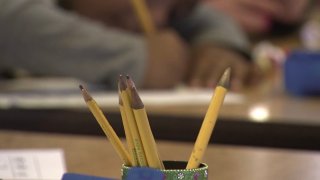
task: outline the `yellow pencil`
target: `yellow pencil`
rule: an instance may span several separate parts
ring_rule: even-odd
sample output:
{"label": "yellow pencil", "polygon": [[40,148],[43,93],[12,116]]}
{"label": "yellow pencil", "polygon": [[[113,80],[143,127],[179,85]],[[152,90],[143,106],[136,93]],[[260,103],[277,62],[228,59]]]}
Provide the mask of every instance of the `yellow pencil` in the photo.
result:
{"label": "yellow pencil", "polygon": [[133,111],[131,108],[131,101],[129,96],[127,92],[127,86],[125,77],[121,76],[120,75],[119,81],[120,95],[123,103],[124,111],[125,112],[128,123],[129,129],[131,133],[135,150],[137,157],[139,165],[140,166],[148,166],[148,164],[146,160],[146,156],[144,151],[140,135],[138,129],[136,121],[134,117]]}
{"label": "yellow pencil", "polygon": [[186,168],[189,169],[197,168],[201,162],[206,149],[213,131],[217,118],[219,110],[224,100],[225,95],[226,95],[229,84],[230,78],[230,68],[226,69],[217,86],[215,90],[214,95],[212,98],[203,122],[197,138],[192,152],[190,157]]}
{"label": "yellow pencil", "polygon": [[120,157],[126,165],[131,166],[132,164],[132,160],[122,143],[121,141],[111,126],[101,110],[98,105],[95,101],[89,94],[85,88],[81,85],[80,84],[80,88],[84,99],[91,112],[94,116],[97,121],[110,142],[113,146]]}
{"label": "yellow pencil", "polygon": [[131,0],[131,2],[134,8],[135,12],[137,15],[141,25],[146,35],[147,34],[149,36],[155,33],[156,31],[156,29],[153,23],[150,12],[149,12],[145,2],[144,0]]}
{"label": "yellow pencil", "polygon": [[128,122],[124,109],[122,100],[119,93],[119,107],[122,120],[124,128],[125,135],[126,137],[127,143],[129,150],[130,155],[131,153],[132,162],[132,166],[137,166],[139,164],[138,161],[137,156],[134,145],[131,133],[129,127]]}
{"label": "yellow pencil", "polygon": [[133,110],[134,114],[137,124],[138,128],[142,141],[143,147],[145,151],[148,164],[149,167],[154,168],[160,169],[164,169],[164,167],[163,163],[160,158],[156,145],[156,144],[148,119],[146,111],[144,105],[139,96],[136,88],[133,81],[131,80],[129,76],[127,76],[127,80],[129,88],[131,92],[132,101],[131,106]]}
{"label": "yellow pencil", "polygon": [[[137,166],[139,164],[138,161],[136,152],[133,141],[132,134],[131,134],[127,118],[123,105],[123,103],[120,94],[120,78],[118,82],[119,101],[119,107],[122,120],[124,128],[125,136],[126,136],[127,144],[129,149],[129,153],[131,154],[132,161],[133,159],[132,166]],[[122,77],[122,75],[118,76],[121,77]]]}

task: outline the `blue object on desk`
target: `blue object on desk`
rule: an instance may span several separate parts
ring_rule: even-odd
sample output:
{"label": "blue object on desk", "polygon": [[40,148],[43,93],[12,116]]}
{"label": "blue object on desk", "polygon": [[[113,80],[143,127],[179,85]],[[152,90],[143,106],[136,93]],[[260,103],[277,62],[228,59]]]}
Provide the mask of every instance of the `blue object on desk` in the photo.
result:
{"label": "blue object on desk", "polygon": [[286,90],[290,93],[294,95],[302,96],[315,95],[320,95],[320,52],[312,52],[308,51],[298,50],[299,51],[294,51],[289,54],[285,62],[284,67],[284,82]]}
{"label": "blue object on desk", "polygon": [[126,180],[163,180],[165,176],[160,170],[150,168],[142,167],[137,167],[135,168],[131,168],[128,172]]}
{"label": "blue object on desk", "polygon": [[65,173],[62,178],[62,180],[114,180],[114,179],[99,177],[86,175],[71,173]]}
{"label": "blue object on desk", "polygon": [[[128,172],[126,180],[162,180],[164,179],[164,175],[161,171],[154,169],[150,168],[139,167],[135,168],[131,168]],[[113,179],[100,177],[85,175],[81,174],[69,173],[65,173],[62,178],[62,180],[115,180]]]}

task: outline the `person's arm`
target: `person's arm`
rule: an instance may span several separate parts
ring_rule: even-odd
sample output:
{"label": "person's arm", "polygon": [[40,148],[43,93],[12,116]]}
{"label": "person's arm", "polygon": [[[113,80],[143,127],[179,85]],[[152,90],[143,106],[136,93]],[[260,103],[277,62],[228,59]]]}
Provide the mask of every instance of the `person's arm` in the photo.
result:
{"label": "person's arm", "polygon": [[232,19],[228,16],[218,11],[215,11],[203,4],[197,4],[188,16],[181,17],[173,20],[171,23],[182,35],[186,39],[194,45],[203,44],[208,43],[225,47],[231,48],[240,52],[249,54],[249,42],[246,36],[243,32]]}
{"label": "person's arm", "polygon": [[227,67],[231,67],[232,71],[231,88],[234,90],[241,89],[243,85],[247,84],[249,81],[251,84],[251,77],[255,76],[256,68],[250,60],[250,56],[249,43],[246,36],[230,18],[216,11],[214,11],[210,8],[200,4],[196,6],[188,16],[180,17],[173,21],[172,24],[182,35],[186,39],[192,44],[194,51],[194,57],[190,69],[190,76],[188,80],[192,86],[200,86],[211,87],[215,86],[220,76]]}
{"label": "person's arm", "polygon": [[147,55],[144,39],[125,32],[121,32],[101,25],[59,9],[50,1],[46,0],[1,0],[0,5],[0,71],[6,69],[23,69],[37,75],[69,76],[78,78],[88,82],[103,83],[110,87],[116,87],[116,82],[118,75],[122,73],[131,75],[137,84],[142,82],[145,69],[146,53]]}

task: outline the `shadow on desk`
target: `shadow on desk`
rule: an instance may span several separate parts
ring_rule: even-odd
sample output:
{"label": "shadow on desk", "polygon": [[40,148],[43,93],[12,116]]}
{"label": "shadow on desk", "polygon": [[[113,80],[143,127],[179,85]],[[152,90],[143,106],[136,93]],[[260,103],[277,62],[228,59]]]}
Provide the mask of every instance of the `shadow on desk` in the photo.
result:
{"label": "shadow on desk", "polygon": [[[316,143],[320,138],[320,126],[297,125],[265,122],[250,122],[242,120],[218,119],[213,137],[210,143],[255,146],[298,149],[315,150],[320,150],[320,143]],[[98,136],[104,136],[102,131],[93,117],[87,110],[62,110],[60,109],[40,110],[9,109],[11,110],[0,110],[1,129],[9,129],[29,131],[52,132],[56,133],[77,134],[93,135]],[[191,117],[178,117],[154,115],[149,115],[150,124],[156,139],[179,141],[185,141],[194,142],[201,125],[202,119]],[[120,114],[108,114],[108,118],[111,124],[119,136],[124,137],[123,127]]]}

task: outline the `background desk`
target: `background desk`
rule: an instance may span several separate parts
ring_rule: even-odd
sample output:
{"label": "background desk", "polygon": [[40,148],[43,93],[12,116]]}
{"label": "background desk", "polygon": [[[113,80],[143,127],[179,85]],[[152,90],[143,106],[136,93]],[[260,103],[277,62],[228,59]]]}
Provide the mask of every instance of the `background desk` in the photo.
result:
{"label": "background desk", "polygon": [[[320,143],[316,143],[320,140],[320,98],[310,97],[294,97],[285,93],[278,80],[274,80],[264,84],[260,87],[243,92],[244,101],[239,104],[235,103],[225,103],[220,112],[218,121],[211,142],[226,144],[230,144],[290,148],[320,150]],[[72,84],[79,101],[74,107],[70,106],[66,107],[62,106],[47,107],[39,105],[38,107],[13,106],[0,108],[0,129],[10,129],[65,133],[72,133],[92,135],[102,135],[102,131],[86,107],[79,92],[76,84]],[[159,139],[194,142],[207,109],[208,103],[193,105],[188,104],[182,105],[168,105],[146,106],[149,116],[150,123],[152,127],[155,137]],[[123,128],[118,108],[116,102],[111,106],[103,106],[104,111],[107,115],[110,122],[118,134],[123,136]],[[264,119],[257,119],[250,117],[250,113],[256,106],[265,108],[270,115]]]}
{"label": "background desk", "polygon": [[[312,180],[320,178],[320,153],[310,151],[282,150],[234,146],[216,145],[210,145],[207,150],[203,161],[209,165],[209,179],[212,180],[301,180]],[[68,172],[84,173],[99,176],[119,178],[121,163],[115,152],[108,141],[103,137],[95,137],[68,135],[62,135],[38,133],[28,133],[8,131],[0,131],[0,149],[41,148],[61,148],[65,151],[65,156]],[[177,160],[187,160],[193,147],[193,143],[162,141],[157,142],[162,159]]]}

